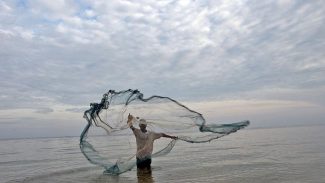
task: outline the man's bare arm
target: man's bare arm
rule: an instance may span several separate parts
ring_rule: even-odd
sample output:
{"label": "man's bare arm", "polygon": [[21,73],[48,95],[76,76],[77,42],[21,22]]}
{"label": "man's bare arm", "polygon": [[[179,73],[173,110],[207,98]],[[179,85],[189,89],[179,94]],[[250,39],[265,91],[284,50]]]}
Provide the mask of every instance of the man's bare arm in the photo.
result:
{"label": "man's bare arm", "polygon": [[178,137],[176,136],[171,136],[164,133],[162,133],[162,137],[164,137],[174,139],[176,140]]}
{"label": "man's bare arm", "polygon": [[136,129],[131,123],[130,128],[130,129],[134,131]]}

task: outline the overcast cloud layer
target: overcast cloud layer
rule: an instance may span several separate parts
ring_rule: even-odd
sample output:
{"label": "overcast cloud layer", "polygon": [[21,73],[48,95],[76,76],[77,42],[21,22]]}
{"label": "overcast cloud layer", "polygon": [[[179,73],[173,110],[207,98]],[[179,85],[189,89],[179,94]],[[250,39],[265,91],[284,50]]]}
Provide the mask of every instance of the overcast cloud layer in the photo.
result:
{"label": "overcast cloud layer", "polygon": [[[82,112],[90,102],[99,101],[102,94],[110,89],[118,90],[131,88],[141,90],[146,96],[157,95],[169,96],[188,104],[214,120],[223,120],[252,119],[258,123],[279,124],[279,119],[286,124],[295,121],[299,124],[325,123],[325,78],[325,1],[313,0],[308,1],[278,0],[262,1],[230,0],[182,0],[178,1],[164,0],[119,1],[61,0],[52,1],[42,0],[1,0],[0,5],[0,115],[1,137],[31,135],[24,129],[36,126],[46,129],[64,129],[68,131],[57,133],[53,132],[51,136],[77,134],[83,125]],[[240,112],[231,113],[235,108],[240,108]],[[45,133],[38,129],[37,133],[41,136]]]}

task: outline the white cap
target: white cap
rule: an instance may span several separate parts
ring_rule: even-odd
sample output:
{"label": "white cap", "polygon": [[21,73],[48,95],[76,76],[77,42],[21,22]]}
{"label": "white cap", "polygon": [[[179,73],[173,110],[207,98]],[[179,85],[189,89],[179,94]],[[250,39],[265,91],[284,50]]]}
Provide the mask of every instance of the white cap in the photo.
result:
{"label": "white cap", "polygon": [[147,123],[145,119],[140,119],[139,121],[139,125],[142,124],[147,125]]}

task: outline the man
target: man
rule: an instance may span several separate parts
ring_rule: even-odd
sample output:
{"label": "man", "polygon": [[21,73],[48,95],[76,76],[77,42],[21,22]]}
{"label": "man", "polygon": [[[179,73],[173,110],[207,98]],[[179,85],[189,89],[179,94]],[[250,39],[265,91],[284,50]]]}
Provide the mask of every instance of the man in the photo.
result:
{"label": "man", "polygon": [[158,133],[149,131],[146,129],[147,125],[147,123],[145,119],[140,119],[139,124],[140,129],[135,128],[132,124],[133,119],[135,118],[133,116],[129,114],[127,123],[130,128],[133,132],[135,136],[137,145],[136,160],[137,158],[137,168],[142,169],[146,168],[149,169],[151,168],[151,155],[153,151],[153,146],[154,140],[161,138],[159,137],[164,137],[173,139],[177,139],[177,137],[175,136],[171,136],[164,133]]}

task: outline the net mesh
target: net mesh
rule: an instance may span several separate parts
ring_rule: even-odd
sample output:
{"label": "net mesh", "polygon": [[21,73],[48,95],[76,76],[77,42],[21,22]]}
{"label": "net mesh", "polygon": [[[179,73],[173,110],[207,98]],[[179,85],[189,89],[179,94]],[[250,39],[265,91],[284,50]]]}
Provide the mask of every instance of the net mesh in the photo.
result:
{"label": "net mesh", "polygon": [[[104,167],[106,173],[115,174],[119,174],[132,169],[136,165],[135,150],[136,150],[135,139],[127,124],[127,118],[129,114],[141,118],[146,119],[149,130],[159,132],[170,134],[178,136],[177,140],[163,138],[163,140],[158,139],[159,143],[155,142],[154,152],[151,157],[153,158],[168,154],[172,149],[177,141],[179,140],[191,143],[202,143],[210,141],[232,133],[249,125],[249,121],[245,121],[228,124],[207,124],[202,114],[192,110],[178,102],[168,97],[158,96],[152,96],[148,98],[144,98],[142,93],[137,90],[130,90],[118,91],[111,90],[104,94],[100,103],[91,103],[89,109],[84,112],[84,117],[88,122],[80,137],[80,148],[85,157],[93,164]],[[100,141],[108,142],[110,145],[101,145]],[[133,125],[136,127],[140,121],[135,120]],[[94,139],[88,138],[92,136],[97,136]],[[95,145],[99,147],[94,148]]]}

